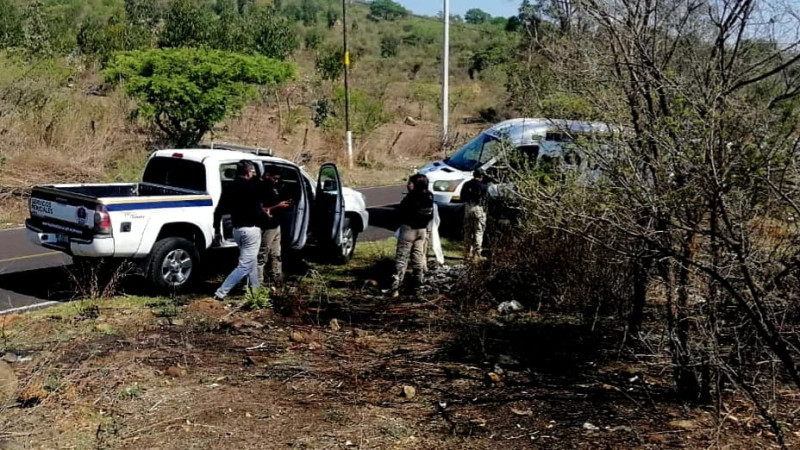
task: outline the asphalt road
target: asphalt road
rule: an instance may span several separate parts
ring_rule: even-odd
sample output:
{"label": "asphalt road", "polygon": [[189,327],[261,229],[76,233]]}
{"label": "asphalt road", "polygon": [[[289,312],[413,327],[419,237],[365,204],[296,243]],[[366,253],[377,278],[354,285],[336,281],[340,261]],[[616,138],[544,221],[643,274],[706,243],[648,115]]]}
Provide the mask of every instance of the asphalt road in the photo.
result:
{"label": "asphalt road", "polygon": [[[16,312],[49,305],[74,298],[75,293],[69,282],[69,273],[67,269],[72,260],[67,255],[31,244],[25,239],[25,229],[0,230],[0,314]],[[366,231],[359,236],[359,241],[375,241],[391,237],[396,226],[391,212],[402,197],[405,187],[401,185],[363,188],[358,190],[365,195],[370,216],[370,225]]]}

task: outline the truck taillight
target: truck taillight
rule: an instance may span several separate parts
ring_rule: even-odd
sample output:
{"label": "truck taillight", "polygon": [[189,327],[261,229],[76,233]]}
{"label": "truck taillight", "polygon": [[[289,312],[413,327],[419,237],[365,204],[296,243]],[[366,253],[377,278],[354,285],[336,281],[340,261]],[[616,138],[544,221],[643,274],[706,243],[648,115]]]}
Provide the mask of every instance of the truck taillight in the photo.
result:
{"label": "truck taillight", "polygon": [[103,205],[97,205],[95,210],[94,219],[94,229],[96,233],[101,234],[111,234],[112,230],[112,226],[110,216],[105,206]]}

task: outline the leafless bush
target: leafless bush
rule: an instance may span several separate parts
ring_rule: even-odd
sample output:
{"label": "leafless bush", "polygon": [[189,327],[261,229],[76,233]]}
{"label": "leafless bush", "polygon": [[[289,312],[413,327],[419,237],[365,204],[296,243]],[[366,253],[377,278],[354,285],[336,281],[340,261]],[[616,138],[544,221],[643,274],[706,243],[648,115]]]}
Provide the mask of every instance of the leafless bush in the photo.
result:
{"label": "leafless bush", "polygon": [[90,258],[74,258],[73,264],[66,269],[76,297],[92,302],[109,298],[117,293],[122,280],[133,271],[133,265],[128,262],[112,259]]}
{"label": "leafless bush", "polygon": [[[541,212],[544,226],[579,237],[604,250],[596,253],[609,264],[628,260],[632,283],[631,328],[665,330],[677,395],[688,402],[709,402],[724,395],[723,385],[731,384],[753,401],[782,445],[782,431],[773,415],[780,405],[774,386],[786,382],[800,389],[796,313],[798,273],[800,263],[797,192],[800,179],[797,100],[800,90],[797,15],[792,5],[758,0],[691,1],[687,0],[650,1],[584,0],[575,3],[584,21],[580,33],[562,28],[559,33],[531,32],[521,56],[520,100],[529,111],[578,111],[587,116],[623,126],[615,137],[599,142],[577,142],[584,159],[603,173],[599,179],[577,183],[566,172],[560,179],[569,188],[561,189],[535,179],[521,179],[519,193],[528,209]],[[657,323],[642,323],[641,313],[646,306],[658,306]],[[551,102],[561,99],[557,109]]]}

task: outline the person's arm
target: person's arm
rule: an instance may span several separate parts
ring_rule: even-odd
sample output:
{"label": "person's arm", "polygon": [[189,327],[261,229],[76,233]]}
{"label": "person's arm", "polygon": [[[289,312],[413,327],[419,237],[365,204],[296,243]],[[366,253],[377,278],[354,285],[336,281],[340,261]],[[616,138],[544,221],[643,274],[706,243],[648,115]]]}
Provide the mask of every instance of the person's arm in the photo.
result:
{"label": "person's arm", "polygon": [[290,198],[289,200],[284,200],[275,205],[274,205],[270,207],[263,207],[264,212],[269,216],[271,217],[274,210],[277,210],[289,208],[292,206],[292,202]]}

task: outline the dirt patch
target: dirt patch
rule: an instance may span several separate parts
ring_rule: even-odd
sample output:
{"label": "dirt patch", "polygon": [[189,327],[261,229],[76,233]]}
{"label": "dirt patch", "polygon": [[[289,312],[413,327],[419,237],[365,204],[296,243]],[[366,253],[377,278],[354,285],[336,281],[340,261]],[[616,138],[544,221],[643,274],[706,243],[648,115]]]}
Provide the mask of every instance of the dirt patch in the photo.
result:
{"label": "dirt patch", "polygon": [[5,328],[3,327],[9,326],[20,320],[24,318],[25,316],[17,314],[9,314],[5,315],[0,315],[0,328]]}
{"label": "dirt patch", "polygon": [[16,395],[18,381],[16,375],[10,366],[4,361],[0,361],[0,405],[4,405],[14,398],[15,393]]}
{"label": "dirt patch", "polygon": [[[716,445],[731,448],[759,448],[773,443],[752,407],[736,398],[725,398],[726,418],[721,420],[706,410],[686,407],[672,400],[668,376],[656,362],[638,366],[630,355],[617,353],[618,342],[607,336],[595,335],[589,347],[585,329],[570,323],[544,323],[534,314],[498,317],[481,310],[467,316],[455,312],[459,306],[442,296],[420,303],[402,297],[399,302],[354,294],[349,300],[329,303],[296,319],[268,313],[232,310],[226,327],[207,322],[227,311],[211,299],[199,299],[182,308],[175,319],[152,318],[128,327],[120,316],[116,334],[96,332],[84,339],[52,343],[52,332],[25,338],[33,362],[14,366],[32,398],[0,413],[0,436],[21,447],[34,443],[40,447],[81,446],[104,448],[444,448],[564,448],[587,447],[638,448]],[[43,323],[60,324],[43,317]]]}
{"label": "dirt patch", "polygon": [[224,305],[220,302],[210,298],[195,300],[187,306],[186,310],[189,315],[195,316],[199,316],[212,319],[221,317],[227,313]]}

